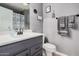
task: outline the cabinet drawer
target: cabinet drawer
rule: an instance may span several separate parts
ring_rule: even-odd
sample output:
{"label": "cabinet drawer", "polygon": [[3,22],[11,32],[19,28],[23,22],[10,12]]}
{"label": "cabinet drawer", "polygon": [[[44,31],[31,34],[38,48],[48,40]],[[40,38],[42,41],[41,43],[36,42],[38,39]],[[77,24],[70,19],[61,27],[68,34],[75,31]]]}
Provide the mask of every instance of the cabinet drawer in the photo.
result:
{"label": "cabinet drawer", "polygon": [[30,45],[32,46],[41,42],[42,42],[42,36],[38,36],[40,37],[31,38],[30,41]]}
{"label": "cabinet drawer", "polygon": [[35,54],[32,56],[42,56],[42,50],[39,51]]}
{"label": "cabinet drawer", "polygon": [[17,56],[29,56],[29,50],[25,50],[27,51],[22,51],[22,52],[16,55]]}
{"label": "cabinet drawer", "polygon": [[41,49],[42,49],[42,43],[35,45],[31,48],[31,55],[35,54],[35,53]]}
{"label": "cabinet drawer", "polygon": [[6,54],[13,55],[15,55],[19,52],[23,50],[28,49],[27,43],[28,44],[30,42],[26,41],[25,42],[23,41],[24,42],[19,42],[10,44],[0,47],[0,55],[4,54],[2,55]]}

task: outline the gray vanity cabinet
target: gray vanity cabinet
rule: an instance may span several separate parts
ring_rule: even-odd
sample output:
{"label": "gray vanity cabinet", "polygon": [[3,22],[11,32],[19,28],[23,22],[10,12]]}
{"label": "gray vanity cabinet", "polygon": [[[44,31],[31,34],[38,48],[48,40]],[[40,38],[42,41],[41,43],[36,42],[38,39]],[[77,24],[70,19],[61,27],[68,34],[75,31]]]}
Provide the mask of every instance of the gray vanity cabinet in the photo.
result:
{"label": "gray vanity cabinet", "polygon": [[24,40],[17,42],[5,45],[4,46],[0,46],[0,56],[33,56],[37,54],[40,56],[41,54],[42,56],[42,36],[37,36],[39,37],[36,37]]}
{"label": "gray vanity cabinet", "polygon": [[26,51],[22,51],[22,52],[17,54],[16,56],[29,56],[30,55],[29,52],[31,51],[28,50],[24,50]]}

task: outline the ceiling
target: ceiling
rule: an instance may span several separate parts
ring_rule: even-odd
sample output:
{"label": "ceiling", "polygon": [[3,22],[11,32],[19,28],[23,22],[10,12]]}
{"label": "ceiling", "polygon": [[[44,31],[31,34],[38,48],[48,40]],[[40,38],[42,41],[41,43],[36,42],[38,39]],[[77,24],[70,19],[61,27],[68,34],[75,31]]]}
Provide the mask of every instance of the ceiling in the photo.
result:
{"label": "ceiling", "polygon": [[27,3],[26,4],[24,3],[5,3],[5,4],[13,7],[14,8],[22,10],[26,10],[30,8],[29,7]]}
{"label": "ceiling", "polygon": [[17,12],[22,12],[26,10],[29,10],[29,4],[27,3],[0,3],[1,6],[11,9]]}

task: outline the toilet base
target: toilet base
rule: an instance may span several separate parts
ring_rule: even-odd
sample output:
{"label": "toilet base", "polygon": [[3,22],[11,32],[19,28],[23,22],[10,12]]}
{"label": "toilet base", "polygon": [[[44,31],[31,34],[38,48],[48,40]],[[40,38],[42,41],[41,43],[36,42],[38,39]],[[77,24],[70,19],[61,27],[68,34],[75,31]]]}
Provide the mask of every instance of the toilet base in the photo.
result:
{"label": "toilet base", "polygon": [[43,50],[43,56],[53,56],[53,51],[52,53],[47,51],[44,49]]}
{"label": "toilet base", "polygon": [[48,52],[46,51],[47,56],[53,56],[51,52]]}
{"label": "toilet base", "polygon": [[43,51],[46,56],[53,56],[53,54],[56,50],[56,46],[50,43],[46,43],[42,45],[44,46],[43,47],[44,51]]}

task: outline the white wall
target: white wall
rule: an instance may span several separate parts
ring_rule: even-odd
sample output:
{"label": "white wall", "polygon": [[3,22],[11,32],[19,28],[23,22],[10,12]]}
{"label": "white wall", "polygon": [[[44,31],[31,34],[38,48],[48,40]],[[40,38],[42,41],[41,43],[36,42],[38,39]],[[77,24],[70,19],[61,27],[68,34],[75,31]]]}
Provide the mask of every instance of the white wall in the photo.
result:
{"label": "white wall", "polygon": [[[43,15],[44,19],[43,26],[43,31],[44,33],[48,38],[50,42],[51,43],[55,44],[57,46],[57,50],[66,54],[71,55],[79,55],[79,30],[70,29],[71,31],[71,37],[64,37],[60,36],[57,32],[57,20],[53,18],[52,17],[52,13],[54,9],[55,11],[55,13],[57,17],[62,16],[72,15],[77,14],[79,13],[79,4],[74,4],[62,3],[64,4],[60,3],[56,4],[55,3],[53,4],[43,4]],[[51,13],[45,13],[45,10],[47,6],[48,6],[51,5],[52,6],[51,11],[52,9]]]}
{"label": "white wall", "polygon": [[[41,20],[41,22],[37,20],[37,15],[43,16],[42,8],[42,4],[40,3],[31,3],[30,6],[30,29],[34,32],[38,32],[42,33],[43,31],[43,22]],[[34,9],[38,9],[37,10],[38,13],[36,14],[35,15],[33,11]]]}

